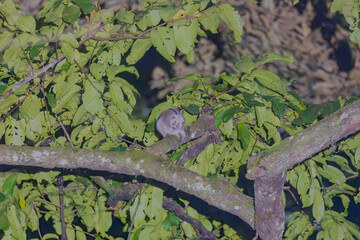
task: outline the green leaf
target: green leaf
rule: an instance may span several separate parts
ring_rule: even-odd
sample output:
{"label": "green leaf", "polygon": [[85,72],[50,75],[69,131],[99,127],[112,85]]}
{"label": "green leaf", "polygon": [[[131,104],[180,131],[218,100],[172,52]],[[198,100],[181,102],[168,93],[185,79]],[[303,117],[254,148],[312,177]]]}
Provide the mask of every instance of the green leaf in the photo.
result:
{"label": "green leaf", "polygon": [[72,6],[68,6],[65,8],[64,9],[62,15],[64,21],[70,23],[70,24],[74,24],[79,18],[81,13],[80,10],[81,9],[77,6],[73,5]]}
{"label": "green leaf", "polygon": [[334,0],[331,5],[331,12],[334,13],[338,11],[341,11],[343,9],[344,5],[344,0]]}
{"label": "green leaf", "polygon": [[174,28],[174,34],[175,42],[177,47],[181,52],[185,54],[189,54],[193,49],[196,39],[199,26],[198,20],[194,19],[193,18],[190,25],[187,25],[185,20],[178,21],[174,23],[173,30]]}
{"label": "green leaf", "polygon": [[169,212],[169,213],[165,219],[162,223],[162,227],[166,230],[168,230],[170,226],[178,226],[178,225],[180,222],[180,218],[173,213],[174,212]]}
{"label": "green leaf", "polygon": [[315,190],[314,194],[314,198],[313,207],[312,209],[313,215],[317,222],[320,222],[324,214],[325,209],[324,200],[322,196],[320,191],[319,190]]}
{"label": "green leaf", "polygon": [[114,45],[114,47],[116,47],[123,56],[130,48],[131,47],[134,40],[132,39],[124,39],[126,40],[121,40],[117,41]]}
{"label": "green leaf", "polygon": [[88,14],[92,12],[94,7],[92,3],[91,4],[91,0],[72,0],[76,5],[80,7],[84,14]]}
{"label": "green leaf", "polygon": [[47,234],[46,234],[41,238],[44,240],[48,240],[49,239],[50,240],[59,239],[59,236],[57,234],[49,233]]}
{"label": "green leaf", "polygon": [[272,99],[271,101],[272,105],[272,109],[275,115],[280,118],[283,117],[284,113],[285,113],[286,107],[285,103],[280,100],[276,99]]}
{"label": "green leaf", "polygon": [[32,96],[27,97],[19,108],[19,111],[20,117],[30,118],[30,119],[34,118],[39,114],[41,107],[42,109],[42,104],[41,99],[34,95],[30,95]]}
{"label": "green leaf", "polygon": [[46,96],[47,102],[51,108],[54,108],[56,105],[56,100],[54,94],[49,93],[48,92]]}
{"label": "green leaf", "polygon": [[60,36],[60,39],[62,43],[68,43],[69,45],[69,47],[73,48],[77,48],[79,47],[79,43],[78,42],[74,36],[73,34],[69,33],[65,34],[61,34]]}
{"label": "green leaf", "polygon": [[0,122],[0,140],[5,133],[5,122]]}
{"label": "green leaf", "polygon": [[118,47],[114,46],[110,49],[109,53],[112,55],[112,64],[118,66],[121,64],[121,58],[122,60],[120,49]]}
{"label": "green leaf", "polygon": [[2,187],[3,189],[3,194],[7,197],[11,197],[14,189],[15,183],[16,185],[16,180],[17,178],[15,174],[13,174],[6,178],[6,179]]}
{"label": "green leaf", "polygon": [[150,216],[148,217],[154,218],[160,214],[162,210],[163,196],[163,190],[154,186],[153,187],[152,194],[152,198],[150,204],[150,208],[151,208],[150,212]]}
{"label": "green leaf", "polygon": [[328,116],[341,108],[341,105],[339,100],[335,100],[337,101],[334,101],[327,103],[326,104],[322,106],[320,112],[321,110],[322,117],[324,117],[324,118]]}
{"label": "green leaf", "polygon": [[212,33],[217,33],[217,31],[220,21],[218,8],[209,8],[201,13],[201,15],[198,19],[200,23],[203,27],[205,30],[209,30]]}
{"label": "green leaf", "polygon": [[105,129],[106,135],[112,140],[114,141],[119,138],[118,137],[120,133],[120,131],[119,127],[116,123],[111,117],[107,115],[107,117],[106,115],[103,122]]}
{"label": "green leaf", "polygon": [[265,54],[261,57],[257,63],[258,65],[262,65],[268,63],[274,62],[276,61],[280,61],[289,63],[293,63],[293,61],[294,61],[292,56],[283,56],[276,53],[271,53],[269,54]]}
{"label": "green leaf", "polygon": [[297,190],[300,195],[305,195],[308,191],[310,187],[311,182],[309,174],[307,171],[303,171],[301,172],[300,173],[297,182]]}
{"label": "green leaf", "polygon": [[344,215],[345,217],[348,216],[348,209],[350,201],[350,199],[347,195],[343,194],[341,194],[340,197],[342,201],[342,203],[344,207]]}
{"label": "green leaf", "polygon": [[223,116],[225,111],[221,111],[216,114],[215,115],[215,127],[216,129],[220,126],[223,121]]}
{"label": "green leaf", "polygon": [[1,52],[6,48],[8,48],[9,44],[12,42],[14,34],[13,32],[5,31],[0,34],[0,52]]}
{"label": "green leaf", "polygon": [[242,55],[240,60],[236,62],[235,67],[237,69],[242,72],[246,73],[250,73],[256,68],[257,64],[255,63],[255,59],[252,55],[248,54],[243,54],[245,55]]}
{"label": "green leaf", "polygon": [[286,233],[285,231],[284,237],[287,239],[300,239],[299,236],[301,234],[310,226],[312,226],[312,224],[310,221],[308,216],[303,214],[299,212],[294,212],[288,217],[287,222]]}
{"label": "green leaf", "polygon": [[339,222],[337,222],[333,221],[333,222],[329,227],[330,239],[345,239],[344,232],[342,226],[343,225]]}
{"label": "green leaf", "polygon": [[150,27],[158,25],[160,23],[161,19],[160,13],[158,9],[153,9],[145,16],[146,18],[147,26]]}
{"label": "green leaf", "polygon": [[136,68],[132,66],[128,67],[123,65],[118,66],[114,65],[110,65],[106,70],[109,81],[118,80],[121,78],[115,78],[117,74],[124,72],[129,72],[127,73],[133,74],[138,78],[139,78],[139,74]]}
{"label": "green leaf", "polygon": [[145,53],[152,45],[151,39],[137,39],[132,46],[129,56],[126,59],[127,63],[130,64],[134,64],[143,57]]}
{"label": "green leaf", "polygon": [[6,214],[7,217],[9,222],[10,222],[10,226],[11,236],[15,239],[26,239],[26,232],[22,223],[24,220],[25,222],[25,218],[24,214],[21,214],[21,212],[17,210],[15,205],[12,205],[8,207]]}
{"label": "green leaf", "polygon": [[258,70],[254,70],[251,75],[255,77],[263,86],[269,89],[279,93],[279,94],[284,95],[286,94],[286,91],[284,86],[279,77],[275,74],[269,71],[261,69],[256,69]]}
{"label": "green leaf", "polygon": [[265,107],[260,107],[256,106],[255,109],[256,118],[257,122],[257,125],[260,127],[266,122],[270,123],[275,126],[279,127],[281,124],[279,118],[275,116],[273,112],[269,110]]}
{"label": "green leaf", "polygon": [[17,22],[19,15],[16,9],[14,2],[11,0],[6,0],[1,2],[0,3],[0,13],[5,17],[6,21],[7,22],[11,25],[15,25]]}
{"label": "green leaf", "polygon": [[222,79],[228,83],[233,86],[237,84],[238,82],[239,84],[239,78],[234,74],[232,74],[229,76],[224,72],[220,74],[221,79]]}
{"label": "green leaf", "polygon": [[225,22],[234,33],[235,38],[235,42],[238,43],[241,41],[241,37],[242,31],[243,31],[241,18],[239,14],[231,5],[227,4],[221,4],[219,7],[220,18]]}
{"label": "green leaf", "polygon": [[104,91],[105,83],[104,81],[93,82],[93,84],[92,84],[88,81],[84,82],[84,87],[85,91],[82,96],[83,101],[85,105],[86,110],[91,114],[95,114],[99,112],[102,112],[104,108],[103,105],[103,101],[101,97],[101,95],[98,91],[102,92]]}
{"label": "green leaf", "polygon": [[342,170],[352,174],[356,174],[359,173],[355,171],[350,168],[348,160],[344,157],[339,155],[330,155],[332,156],[327,156],[326,159],[327,161],[331,161],[337,164]]}
{"label": "green leaf", "polygon": [[238,138],[241,142],[241,144],[244,150],[247,150],[248,146],[249,146],[251,134],[248,128],[245,124],[241,123],[240,122],[237,126],[238,134]]}
{"label": "green leaf", "polygon": [[321,107],[320,105],[313,104],[309,106],[305,111],[301,111],[300,113],[300,117],[303,123],[306,124],[310,124],[314,122],[317,119],[319,111],[320,111]]}
{"label": "green leaf", "polygon": [[321,232],[320,230],[316,236],[316,239],[319,240],[331,240],[330,235],[329,237],[329,233],[330,232],[326,231],[321,230]]}
{"label": "green leaf", "polygon": [[62,111],[66,104],[68,104],[73,97],[81,90],[81,87],[77,85],[73,85],[60,99],[57,95],[56,100],[56,105],[53,109],[53,112],[58,113]]}
{"label": "green leaf", "polygon": [[112,222],[112,213],[108,211],[105,205],[106,198],[103,195],[98,197],[94,210],[95,210],[94,218],[95,220],[95,224],[94,224],[96,231],[102,234],[105,234],[111,226]]}
{"label": "green leaf", "polygon": [[184,107],[184,108],[186,111],[193,115],[195,115],[199,114],[199,109],[200,109],[197,105],[193,104],[188,105],[190,106]]}
{"label": "green leaf", "polygon": [[98,80],[102,78],[105,75],[106,69],[108,66],[103,64],[96,63],[92,63],[90,66],[90,72],[94,77],[94,78]]}
{"label": "green leaf", "polygon": [[238,112],[238,107],[232,107],[226,110],[225,111],[223,115],[223,120],[224,122],[228,122],[234,115],[235,114]]}
{"label": "green leaf", "polygon": [[16,121],[15,119],[10,116],[8,116],[5,122],[7,126],[6,130],[5,131],[5,144],[10,145],[20,146],[23,145],[25,138],[24,132],[22,128],[21,129],[20,121]]}
{"label": "green leaf", "polygon": [[11,106],[15,104],[19,101],[18,97],[15,96],[15,95],[11,95],[3,101],[0,105],[0,114],[2,114],[8,111]]}
{"label": "green leaf", "polygon": [[174,37],[174,32],[172,28],[162,27],[158,27],[160,28],[154,29],[150,32],[150,36],[152,43],[160,54],[166,59],[170,62],[174,62],[175,61],[174,57],[176,50],[175,42]]}
{"label": "green leaf", "polygon": [[87,240],[86,236],[83,230],[83,228],[82,230],[79,226],[75,226],[76,230],[76,235],[75,239],[80,240]]}
{"label": "green leaf", "polygon": [[108,9],[102,9],[104,10],[97,11],[92,17],[91,21],[94,23],[98,23],[113,24],[114,12],[112,10]]}
{"label": "green leaf", "polygon": [[35,33],[36,27],[36,22],[33,16],[31,15],[20,15],[18,19],[17,24],[20,29],[21,30],[25,32]]}
{"label": "green leaf", "polygon": [[142,139],[143,134],[145,129],[145,124],[140,121],[134,121],[134,125],[132,121],[130,121],[129,116],[125,113],[120,111],[114,106],[108,106],[107,111],[114,122],[118,125],[123,134],[130,136],[128,137],[134,138],[138,140]]}
{"label": "green leaf", "polygon": [[116,13],[115,17],[118,21],[129,24],[133,24],[134,22],[135,13],[126,9],[127,8],[122,8]]}
{"label": "green leaf", "polygon": [[319,167],[318,169],[319,173],[324,177],[326,178],[331,182],[340,185],[346,182],[346,178],[343,173],[342,171],[335,167],[330,165],[325,165],[327,166]]}
{"label": "green leaf", "polygon": [[39,55],[40,51],[40,50],[44,45],[45,47],[46,42],[42,40],[40,40],[37,42],[31,47],[30,54],[31,59],[33,59],[37,56]]}
{"label": "green leaf", "polygon": [[255,94],[250,94],[246,92],[243,92],[242,94],[246,103],[250,108],[254,106],[258,106],[260,107],[264,106],[264,104],[256,100],[255,99]]}
{"label": "green leaf", "polygon": [[66,60],[72,64],[74,64],[75,55],[77,50],[73,49],[70,45],[69,43],[65,42],[64,41],[61,45],[61,50],[65,56]]}
{"label": "green leaf", "polygon": [[4,231],[8,230],[10,226],[10,223],[7,217],[4,213],[1,213],[0,216],[0,229]]}

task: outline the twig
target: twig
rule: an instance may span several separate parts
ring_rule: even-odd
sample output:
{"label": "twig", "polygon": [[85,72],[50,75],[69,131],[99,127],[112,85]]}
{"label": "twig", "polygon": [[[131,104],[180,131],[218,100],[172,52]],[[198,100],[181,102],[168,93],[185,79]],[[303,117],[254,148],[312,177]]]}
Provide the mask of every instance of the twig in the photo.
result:
{"label": "twig", "polygon": [[139,148],[145,149],[146,147],[137,143],[136,140],[134,141],[133,142],[126,139],[120,136],[118,138],[123,141],[130,144],[130,146],[135,146],[133,145],[137,146],[141,147]]}
{"label": "twig", "polygon": [[150,37],[144,36],[140,37],[136,36],[129,36],[125,35],[127,36],[111,37],[107,38],[97,37],[96,36],[92,37],[93,40],[102,41],[115,41],[127,39],[146,39]]}
{"label": "twig", "polygon": [[185,213],[183,208],[174,204],[173,203],[173,199],[171,198],[164,198],[163,201],[163,207],[169,211],[174,212],[174,214],[188,223],[197,230],[198,230],[200,239],[209,239],[214,240],[212,239],[217,239],[210,231],[206,229],[200,221],[192,217]]}
{"label": "twig", "polygon": [[37,219],[38,225],[37,230],[40,240],[44,239],[43,238],[40,230],[40,224],[39,217],[40,215],[41,217],[40,212],[36,205],[34,201],[32,201],[32,204],[31,202],[33,208],[37,213]]}
{"label": "twig", "polygon": [[39,84],[41,92],[42,92],[43,96],[44,106],[45,104],[46,110],[46,115],[48,118],[49,124],[51,127],[51,121],[50,119],[48,106],[46,98],[46,94],[45,92],[43,83],[41,84]]}
{"label": "twig", "polygon": [[[59,57],[48,64],[33,74],[31,74],[22,81],[16,85],[6,93],[0,98],[0,104],[3,102],[12,94],[17,90],[29,82],[33,79],[37,77],[43,73],[48,72],[46,71],[53,67],[65,58],[65,57],[63,54],[59,56]],[[98,27],[91,33],[85,38],[79,42],[79,45],[81,45],[90,39],[100,30],[106,25],[102,24]]]}
{"label": "twig", "polygon": [[99,189],[95,186],[91,187],[81,186],[74,186],[76,187],[71,187],[65,188],[63,189],[64,193],[66,191],[71,191],[83,189],[88,189],[86,190],[92,189],[97,190]]}
{"label": "twig", "polygon": [[61,240],[67,240],[66,231],[66,227],[64,209],[65,209],[64,202],[64,194],[63,189],[64,185],[64,181],[62,177],[63,176],[59,176],[57,180],[57,182],[59,189],[59,195],[60,211],[61,229]]}
{"label": "twig", "polygon": [[299,203],[294,194],[291,190],[292,189],[288,186],[284,186],[283,189],[289,192],[292,197],[297,205],[299,205]]}
{"label": "twig", "polygon": [[103,98],[103,93],[98,89],[96,87],[91,80],[88,75],[87,73],[86,75],[86,73],[82,71],[82,69],[77,61],[74,59],[74,61],[78,67],[81,73],[84,74],[85,78],[89,81],[93,88],[99,93],[102,98]]}
{"label": "twig", "polygon": [[71,147],[74,148],[74,146],[68,133],[63,123],[59,120],[58,121],[58,117],[56,113],[55,116],[56,120],[57,119],[59,124],[64,132],[65,135]]}
{"label": "twig", "polygon": [[[346,178],[346,181],[351,179],[359,177],[359,174],[355,174],[353,175],[352,175]],[[329,190],[333,188],[339,184],[334,183],[334,184],[328,187],[322,187],[322,189],[328,189]]]}

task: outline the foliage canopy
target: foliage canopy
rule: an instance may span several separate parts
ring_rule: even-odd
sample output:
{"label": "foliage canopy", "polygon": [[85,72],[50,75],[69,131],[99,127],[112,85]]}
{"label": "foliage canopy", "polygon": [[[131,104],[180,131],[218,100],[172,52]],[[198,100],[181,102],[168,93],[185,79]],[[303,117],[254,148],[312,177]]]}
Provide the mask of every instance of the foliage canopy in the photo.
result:
{"label": "foliage canopy", "polygon": [[[185,54],[189,62],[194,61],[195,47],[199,37],[205,37],[210,33],[217,33],[220,22],[224,23],[234,32],[234,44],[241,41],[242,25],[241,18],[231,5],[214,0],[184,1],[180,7],[168,1],[143,0],[141,12],[122,9],[116,12],[93,5],[90,0],[48,0],[37,17],[20,14],[12,0],[2,0],[0,4],[0,23],[3,30],[0,34],[0,115],[0,139],[5,145],[66,147],[96,149],[121,152],[130,149],[128,141],[149,147],[160,140],[154,133],[155,123],[161,112],[170,107],[181,108],[187,125],[193,124],[204,109],[211,109],[222,144],[209,144],[205,150],[183,165],[192,171],[209,178],[223,178],[235,185],[245,176],[244,168],[250,157],[279,145],[283,138],[279,129],[283,129],[287,135],[294,135],[355,100],[342,98],[323,105],[309,105],[303,102],[299,96],[285,89],[287,82],[265,68],[267,63],[278,61],[292,63],[292,58],[272,53],[257,58],[245,54],[235,64],[239,75],[223,72],[218,78],[201,76],[195,73],[182,77],[193,82],[153,108],[147,120],[135,119],[132,114],[140,92],[125,78],[129,74],[140,77],[135,65],[152,46],[169,62],[175,62],[175,54]],[[121,221],[121,232],[131,231],[131,239],[192,239],[199,234],[191,225],[163,207],[164,189],[147,184],[142,185],[138,191],[112,210],[108,208],[108,202],[113,192],[105,187],[124,187],[124,183],[110,180],[102,185],[94,178],[70,175],[64,175],[65,187],[63,203],[59,195],[58,171],[31,173],[16,171],[0,174],[0,227],[5,239],[27,239],[27,234],[37,231],[43,234],[42,239],[60,238],[63,220],[66,224],[67,239],[86,239],[90,237],[101,239],[121,239],[112,233],[117,218]],[[359,190],[347,182],[360,170],[360,134],[340,142],[337,148],[329,148],[287,172],[287,183],[297,194],[299,205],[306,210],[292,213],[286,226],[285,237],[289,239],[305,239],[314,233],[318,239],[360,239],[360,227],[347,219],[349,206],[360,202]],[[197,220],[216,237],[227,239],[243,239],[233,228],[198,213],[187,200],[179,198],[175,200],[186,208],[186,214]],[[177,162],[191,143],[186,143],[168,155],[169,161]],[[49,234],[41,226],[45,219],[53,224]],[[334,197],[341,200],[342,208],[334,208]],[[339,10],[343,4],[334,0],[333,11]],[[60,209],[62,203],[65,207],[63,218]],[[96,188],[95,182],[103,188]]]}

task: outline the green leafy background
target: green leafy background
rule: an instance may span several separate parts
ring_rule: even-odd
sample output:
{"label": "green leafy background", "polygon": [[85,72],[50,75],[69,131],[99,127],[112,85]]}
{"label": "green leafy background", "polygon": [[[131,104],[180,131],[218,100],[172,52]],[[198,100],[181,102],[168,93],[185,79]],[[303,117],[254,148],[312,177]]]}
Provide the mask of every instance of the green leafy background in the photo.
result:
{"label": "green leafy background", "polygon": [[[201,108],[210,107],[214,110],[216,128],[220,129],[223,145],[211,144],[199,155],[184,165],[191,170],[207,177],[225,178],[235,185],[244,178],[244,168],[249,157],[280,143],[284,137],[281,132],[291,136],[353,101],[344,98],[322,105],[306,105],[297,94],[286,91],[287,82],[265,68],[267,63],[278,61],[292,63],[292,58],[272,53],[257,58],[245,54],[234,65],[241,74],[235,75],[224,72],[217,78],[192,74],[182,77],[192,82],[173,95],[169,95],[164,102],[153,108],[147,120],[134,118],[133,111],[140,94],[132,82],[124,77],[129,74],[139,78],[139,73],[134,66],[152,46],[169,62],[175,62],[175,54],[184,54],[189,62],[194,61],[194,49],[199,37],[217,32],[220,22],[224,22],[234,33],[234,44],[241,41],[242,21],[236,10],[228,4],[219,4],[216,0],[184,1],[181,7],[185,13],[185,17],[173,18],[180,9],[168,1],[142,1],[143,11],[131,11],[124,9],[114,12],[94,6],[90,0],[49,0],[38,14],[39,20],[30,15],[21,15],[12,0],[0,1],[0,26],[8,31],[0,32],[0,95],[2,96],[26,77],[42,68],[45,64],[64,54],[64,59],[53,68],[22,87],[0,104],[0,113],[5,121],[0,121],[0,138],[7,145],[29,145],[37,147],[50,139],[49,146],[71,146],[62,133],[60,123],[68,127],[71,141],[75,148],[85,148],[120,151],[129,148],[124,138],[149,146],[159,140],[154,133],[154,125],[161,112],[171,106],[181,109],[188,125],[195,121]],[[349,177],[358,174],[360,167],[360,134],[341,142],[336,150],[329,148],[287,172],[287,182],[297,194],[300,207],[305,210],[292,213],[288,219],[285,235],[286,239],[305,239],[314,233],[318,239],[360,239],[360,227],[346,219],[350,201],[357,204],[360,200],[358,188],[347,183]],[[124,202],[118,211],[109,210],[106,203],[108,196],[104,190],[96,188],[87,178],[65,175],[66,187],[64,198],[68,239],[85,239],[90,234],[98,239],[116,239],[109,232],[115,217],[122,222],[123,232],[128,232],[133,221],[132,239],[193,239],[198,233],[188,224],[162,207],[163,189],[148,185],[143,192]],[[4,234],[4,239],[26,239],[27,231],[34,232],[40,229],[40,219],[51,223],[54,231],[42,235],[43,239],[60,238],[61,230],[58,189],[56,182],[59,172],[42,172],[31,174],[17,171],[2,173],[0,177],[0,228]],[[201,215],[183,199],[176,200],[186,207],[186,213],[199,221],[216,236],[225,239],[243,239],[227,225]],[[99,24],[104,24],[104,29],[82,45],[78,44]],[[349,5],[340,1],[334,1],[332,10],[345,12]],[[342,211],[334,211],[334,198],[339,198],[343,206]],[[169,155],[173,161],[177,160],[186,146]],[[357,21],[358,15],[345,16],[348,22]],[[357,30],[353,29],[351,38],[356,42]],[[89,19],[87,24],[80,24],[85,15]],[[316,231],[317,224],[321,225],[321,231]]]}

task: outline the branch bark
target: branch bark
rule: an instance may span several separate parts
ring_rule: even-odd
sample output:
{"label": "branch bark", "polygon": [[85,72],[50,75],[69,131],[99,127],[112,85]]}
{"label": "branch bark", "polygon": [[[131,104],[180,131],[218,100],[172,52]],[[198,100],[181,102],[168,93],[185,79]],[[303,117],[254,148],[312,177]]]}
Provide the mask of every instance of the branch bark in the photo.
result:
{"label": "branch bark", "polygon": [[115,152],[85,149],[74,149],[62,147],[48,147],[38,148],[0,145],[0,164],[26,166],[32,166],[41,167],[49,169],[56,168],[65,168],[69,169],[82,168],[136,176],[139,175],[162,182],[174,187],[178,190],[188,193],[205,201],[211,205],[238,216],[252,227],[254,227],[254,208],[253,199],[245,195],[229,182],[223,179],[208,178],[172,163],[158,156],[142,151],[135,151]]}
{"label": "branch bark", "polygon": [[286,171],[328,147],[343,138],[355,133],[360,130],[360,99],[338,111],[314,125],[285,140],[275,147],[256,156],[249,159],[248,164],[247,178],[255,181],[254,189],[255,195],[256,225],[257,234],[264,240],[270,240],[281,239],[284,231],[284,208],[282,198],[282,188],[286,180]]}
{"label": "branch bark", "polygon": [[273,174],[275,172],[282,172],[292,168],[297,164],[309,158],[313,155],[321,151],[340,140],[360,130],[360,100],[358,100],[353,103],[348,105],[324,119],[302,131],[286,139],[276,146],[265,151],[254,157],[251,157],[248,162],[248,170],[246,176],[249,179],[254,180],[259,177]]}

